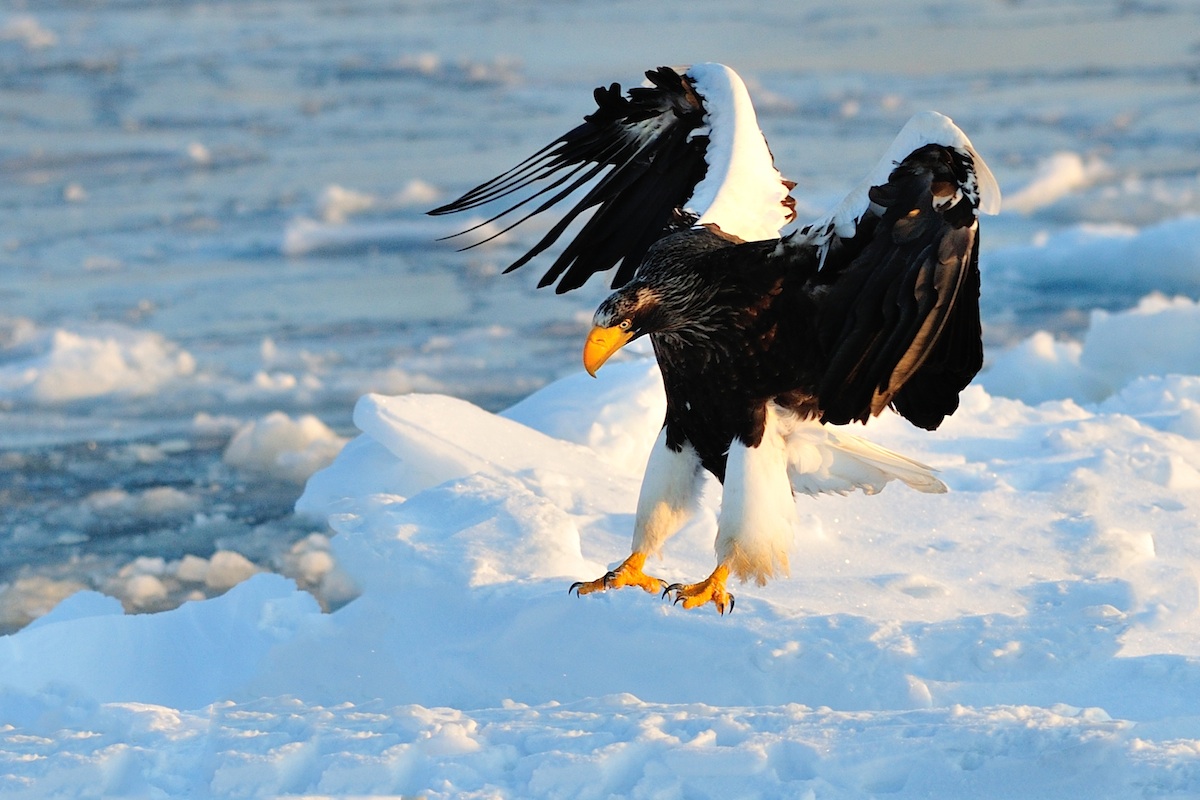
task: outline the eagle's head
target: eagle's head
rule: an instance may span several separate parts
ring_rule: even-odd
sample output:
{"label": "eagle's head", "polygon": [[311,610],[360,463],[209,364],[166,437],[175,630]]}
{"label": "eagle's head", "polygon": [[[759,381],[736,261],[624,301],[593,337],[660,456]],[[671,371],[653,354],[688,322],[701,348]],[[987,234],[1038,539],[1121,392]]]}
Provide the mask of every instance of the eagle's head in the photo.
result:
{"label": "eagle's head", "polygon": [[613,293],[600,304],[593,317],[593,327],[587,337],[583,353],[584,366],[588,373],[594,377],[598,369],[617,351],[633,340],[643,335],[661,330],[664,324],[662,296],[660,292],[640,281],[634,281]]}
{"label": "eagle's head", "polygon": [[584,366],[592,376],[610,356],[634,339],[647,334],[672,334],[686,338],[711,331],[728,309],[722,301],[730,279],[718,279],[719,272],[705,266],[707,253],[729,247],[729,241],[701,227],[658,240],[650,249],[632,281],[614,292],[602,302],[595,313],[584,351]]}
{"label": "eagle's head", "polygon": [[692,276],[672,280],[650,279],[636,279],[612,294],[601,303],[593,317],[593,326],[586,339],[583,355],[584,366],[592,376],[617,351],[633,340],[647,334],[675,335],[691,339],[693,334],[701,334],[710,328],[715,311],[710,301],[715,293],[711,287],[705,287]]}

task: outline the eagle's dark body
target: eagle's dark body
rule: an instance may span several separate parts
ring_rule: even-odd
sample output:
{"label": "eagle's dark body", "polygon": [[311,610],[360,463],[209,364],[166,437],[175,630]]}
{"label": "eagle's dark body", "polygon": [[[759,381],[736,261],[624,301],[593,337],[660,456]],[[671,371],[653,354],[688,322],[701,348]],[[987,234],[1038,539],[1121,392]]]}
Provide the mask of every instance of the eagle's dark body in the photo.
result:
{"label": "eagle's dark body", "polygon": [[[898,168],[876,196],[891,194],[889,207],[824,258],[816,246],[780,241],[736,243],[704,227],[671,234],[650,247],[633,280],[601,305],[597,315],[627,316],[637,305],[628,301],[650,288],[661,299],[645,320],[667,393],[666,444],[677,451],[685,440],[696,447],[704,467],[723,481],[728,448],[733,439],[754,448],[763,438],[766,405],[772,402],[801,416],[838,424],[864,420],[889,404],[915,424],[931,430],[958,407],[958,395],[983,365],[978,300],[979,280],[974,219],[965,200],[941,213],[934,212],[931,186],[952,174],[953,162],[942,148],[928,148],[921,167]],[[876,254],[882,240],[890,250],[916,251],[917,258],[892,253],[893,274],[881,275]],[[952,295],[941,317],[929,320],[921,299]],[[931,257],[955,265],[940,272],[926,266]]]}
{"label": "eagle's dark body", "polygon": [[[728,448],[735,437],[753,447],[763,438],[765,404],[773,399],[810,417],[818,411],[814,390],[819,376],[819,349],[811,347],[816,319],[812,280],[817,266],[815,258],[770,258],[776,242],[733,243],[704,228],[673,234],[652,247],[632,285],[662,285],[688,277],[695,285],[688,314],[674,326],[649,334],[662,373],[667,402],[665,425],[667,446],[677,452],[685,441],[694,445],[704,467],[723,482]],[[743,261],[754,266],[744,270],[734,264]]]}

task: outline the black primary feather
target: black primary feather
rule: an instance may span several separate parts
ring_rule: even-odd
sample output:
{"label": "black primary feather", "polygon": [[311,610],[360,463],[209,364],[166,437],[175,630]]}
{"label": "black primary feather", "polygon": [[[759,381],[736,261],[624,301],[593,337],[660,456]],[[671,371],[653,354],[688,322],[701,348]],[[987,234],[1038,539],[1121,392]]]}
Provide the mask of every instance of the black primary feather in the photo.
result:
{"label": "black primary feather", "polygon": [[692,133],[703,125],[704,108],[687,79],[668,67],[645,73],[652,86],[633,88],[623,97],[619,83],[595,89],[597,108],[577,126],[507,172],[477,186],[455,200],[428,213],[438,215],[472,209],[514,195],[520,198],[476,228],[524,209],[524,214],[506,225],[490,239],[551,208],[595,180],[583,198],[573,205],[538,243],[505,270],[518,269],[553,245],[574,221],[591,208],[594,212],[542,277],[540,287],[557,282],[557,293],[580,287],[592,275],[618,266],[611,285],[615,288],[628,283],[650,244],[670,232],[693,221],[682,215],[682,207],[707,171],[705,156],[708,138]]}

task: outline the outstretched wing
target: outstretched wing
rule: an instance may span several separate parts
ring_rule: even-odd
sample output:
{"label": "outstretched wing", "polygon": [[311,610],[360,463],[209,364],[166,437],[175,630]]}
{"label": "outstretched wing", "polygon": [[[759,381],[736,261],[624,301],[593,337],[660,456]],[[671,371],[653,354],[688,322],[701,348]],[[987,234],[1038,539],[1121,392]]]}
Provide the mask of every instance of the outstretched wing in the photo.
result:
{"label": "outstretched wing", "polygon": [[824,262],[817,283],[825,284],[818,321],[818,335],[826,364],[817,390],[823,421],[841,424],[878,414],[889,405],[919,427],[934,429],[958,407],[958,395],[983,365],[979,304],[978,213],[999,211],[999,190],[990,172],[963,133],[942,115],[922,114],[906,127],[884,161],[888,176],[857,191],[826,218],[801,230],[803,245],[819,247]]}
{"label": "outstretched wing", "polygon": [[582,285],[593,274],[618,267],[612,282],[614,289],[629,281],[650,244],[672,231],[695,224],[712,224],[734,239],[753,240],[776,237],[793,215],[790,187],[775,170],[743,82],[731,69],[717,64],[702,64],[680,71],[665,67],[646,73],[650,85],[631,89],[622,97],[620,84],[595,89],[596,111],[586,116],[583,124],[566,133],[512,169],[472,189],[459,198],[428,213],[439,215],[472,209],[507,198],[512,201],[487,222],[518,214],[500,233],[554,207],[591,183],[590,188],[534,246],[505,270],[519,268],[554,244],[575,220],[590,209],[594,212],[542,277],[540,287],[557,282],[556,291],[564,292]]}

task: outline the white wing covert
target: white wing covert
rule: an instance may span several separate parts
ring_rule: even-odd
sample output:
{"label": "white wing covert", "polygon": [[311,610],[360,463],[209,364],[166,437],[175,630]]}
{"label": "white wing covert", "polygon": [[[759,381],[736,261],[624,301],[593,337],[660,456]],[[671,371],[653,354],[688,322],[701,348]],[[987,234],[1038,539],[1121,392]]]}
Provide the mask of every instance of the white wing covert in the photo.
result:
{"label": "white wing covert", "polygon": [[851,239],[856,235],[859,222],[870,212],[880,215],[881,209],[873,205],[869,195],[872,187],[886,184],[893,170],[914,152],[928,145],[938,145],[955,150],[968,167],[961,194],[952,195],[941,201],[947,206],[953,205],[964,195],[978,211],[992,215],[1000,212],[1001,194],[997,181],[966,135],[949,117],[934,111],[916,113],[901,130],[873,170],[834,208],[801,228],[796,243],[804,242],[820,247],[824,256],[834,238]]}

